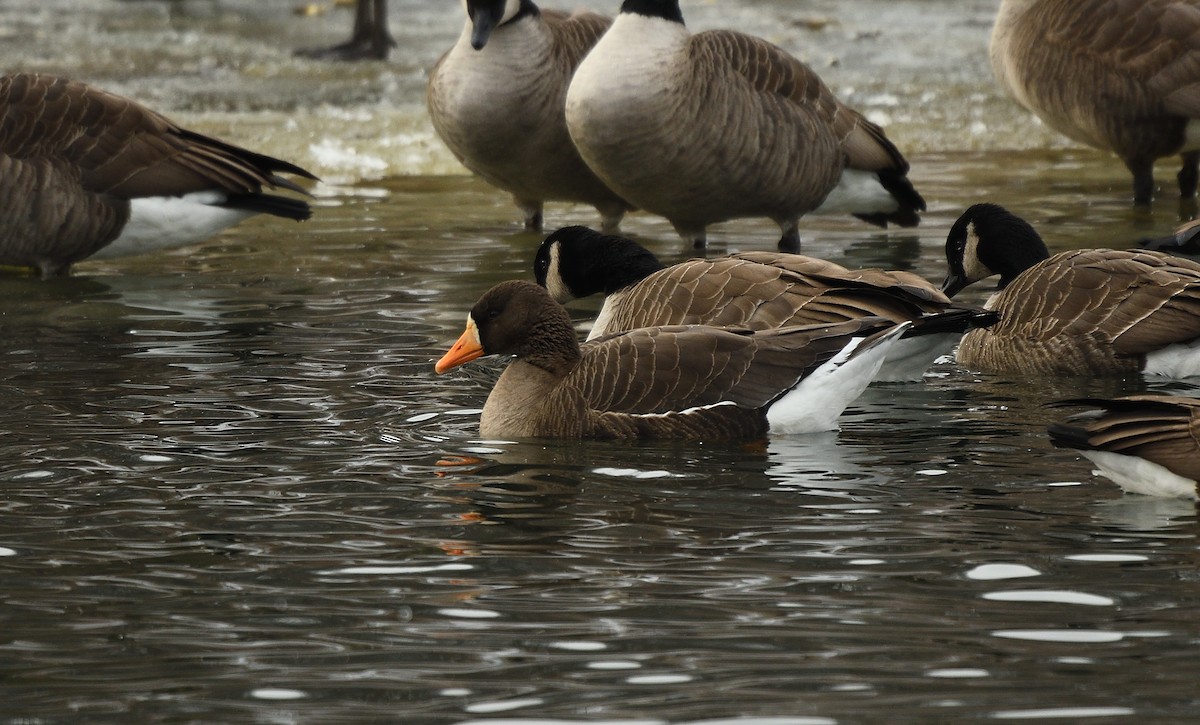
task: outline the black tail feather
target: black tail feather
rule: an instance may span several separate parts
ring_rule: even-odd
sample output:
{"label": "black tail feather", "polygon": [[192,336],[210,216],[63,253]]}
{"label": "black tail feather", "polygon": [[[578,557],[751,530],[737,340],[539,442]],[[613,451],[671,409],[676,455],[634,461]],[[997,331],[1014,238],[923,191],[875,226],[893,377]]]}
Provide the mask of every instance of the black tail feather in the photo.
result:
{"label": "black tail feather", "polygon": [[301,221],[309,219],[313,213],[309,204],[305,201],[277,195],[265,194],[230,194],[223,205],[227,207],[265,214]]}
{"label": "black tail feather", "polygon": [[895,169],[875,172],[882,187],[891,195],[898,205],[898,209],[888,212],[868,212],[852,213],[856,218],[885,229],[891,224],[903,227],[917,227],[920,222],[920,212],[926,211],[926,202],[907,177],[906,170]]}
{"label": "black tail feather", "polygon": [[1168,237],[1140,239],[1137,244],[1142,248],[1176,254],[1193,255],[1200,255],[1200,226],[1196,226]]}
{"label": "black tail feather", "polygon": [[1056,447],[1080,450],[1091,450],[1095,448],[1089,441],[1089,433],[1085,428],[1061,423],[1050,423],[1047,428],[1051,444]]}
{"label": "black tail feather", "polygon": [[915,319],[911,328],[905,333],[904,337],[916,337],[933,334],[964,333],[972,329],[989,327],[999,321],[999,314],[993,311],[970,307],[950,308],[943,312],[927,314]]}

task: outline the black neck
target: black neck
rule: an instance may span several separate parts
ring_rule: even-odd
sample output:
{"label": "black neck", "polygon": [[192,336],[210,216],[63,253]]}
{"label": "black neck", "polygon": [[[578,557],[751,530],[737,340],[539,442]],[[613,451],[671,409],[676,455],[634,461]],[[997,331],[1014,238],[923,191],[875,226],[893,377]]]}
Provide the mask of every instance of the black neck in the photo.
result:
{"label": "black neck", "polygon": [[1040,235],[1027,221],[1009,213],[1005,214],[992,220],[994,226],[986,232],[990,240],[1002,241],[1003,246],[981,245],[979,252],[981,262],[1001,275],[996,289],[1002,289],[1012,282],[1023,272],[1051,256],[1048,249]]}
{"label": "black neck", "polygon": [[677,0],[624,0],[620,9],[621,13],[637,14],[649,17],[660,18],[684,24],[684,20]]}
{"label": "black neck", "polygon": [[559,274],[575,296],[580,298],[601,292],[608,295],[630,286],[664,267],[654,254],[633,240],[615,235],[604,235],[584,227],[573,227],[556,233],[559,246]]}
{"label": "black neck", "polygon": [[516,15],[507,22],[514,22],[521,19],[529,17],[535,17],[539,15],[540,11],[537,5],[531,0],[521,0],[520,8]]}

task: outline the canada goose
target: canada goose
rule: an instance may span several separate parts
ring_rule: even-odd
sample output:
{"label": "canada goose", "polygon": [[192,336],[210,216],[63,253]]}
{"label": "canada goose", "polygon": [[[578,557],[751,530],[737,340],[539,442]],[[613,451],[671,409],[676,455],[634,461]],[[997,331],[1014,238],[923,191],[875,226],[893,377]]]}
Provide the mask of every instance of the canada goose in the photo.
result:
{"label": "canada goose", "polygon": [[356,0],[355,5],[355,17],[350,40],[332,47],[296,50],[295,55],[308,58],[330,60],[386,60],[392,48],[396,47],[396,42],[389,32],[387,18],[388,13],[386,0]]}
{"label": "canada goose", "polygon": [[187,130],[131,100],[73,81],[48,75],[14,73],[0,78],[0,265],[37,268],[43,277],[66,274],[71,264],[88,256],[113,256],[193,243],[260,212],[302,221],[312,214],[307,202],[263,193],[264,186],[306,193],[300,185],[276,175],[280,171],[315,180],[312,174],[294,165]]}
{"label": "canada goose", "polygon": [[930,313],[959,309],[960,317],[942,316],[947,334],[907,337],[894,347],[876,380],[887,382],[918,379],[941,354],[948,353],[965,330],[994,323],[995,314],[955,305],[932,284],[913,273],[875,269],[850,270],[832,262],[794,254],[771,252],[748,252],[715,259],[691,259],[666,268],[651,252],[633,240],[576,226],[561,229],[548,236],[535,254],[534,279],[562,303],[600,293],[605,295],[604,303],[588,335],[588,340],[633,328],[662,325],[699,324],[766,329],[805,324],[831,324],[876,315],[898,323]]}
{"label": "canada goose", "polygon": [[1039,235],[1028,223],[995,204],[978,204],[968,209],[954,224],[945,243],[949,272],[942,290],[951,296],[975,281],[999,274],[998,291],[984,307],[1000,313],[1000,322],[987,330],[975,330],[965,335],[956,353],[959,363],[982,371],[1063,375],[1125,375],[1141,373],[1171,377],[1200,375],[1200,263],[1152,251],[1126,251],[1107,249],[1072,250],[1051,256]]}
{"label": "canada goose", "polygon": [[1181,197],[1189,198],[1196,194],[1200,154],[1200,6],[1177,0],[1002,0],[991,37],[989,59],[1000,88],[1052,128],[1078,142],[1117,154],[1132,173],[1135,203],[1150,203],[1154,193],[1153,164],[1156,159],[1181,153],[1183,162],[1178,178]]}
{"label": "canada goose", "polygon": [[907,177],[908,163],[879,127],[839,101],[811,69],[781,49],[761,39],[724,29],[692,35],[686,28],[677,0],[625,0],[612,26],[579,66],[566,96],[566,118],[570,133],[584,160],[609,186],[635,206],[667,218],[684,240],[703,248],[708,224],[744,217],[769,217],[782,229],[780,250],[799,250],[799,217],[817,208],[848,212],[877,225],[916,226],[925,203]]}
{"label": "canada goose", "polygon": [[567,313],[543,288],[522,280],[498,283],[473,305],[464,333],[434,367],[439,374],[483,355],[500,354],[517,356],[500,377],[484,405],[479,430],[484,437],[649,438],[731,439],[760,437],[768,433],[800,433],[835,429],[837,416],[867,387],[888,349],[913,322],[896,325],[880,318],[865,318],[840,325],[799,327],[757,332],[701,326],[644,328],[586,343],[581,349]]}
{"label": "canada goose", "polygon": [[1179,226],[1171,236],[1144,240],[1139,242],[1139,246],[1148,249],[1179,254],[1194,255],[1200,255],[1200,219],[1196,219]]}
{"label": "canada goose", "polygon": [[1051,443],[1058,447],[1075,449],[1097,465],[1100,473],[1118,484],[1124,491],[1141,494],[1196,499],[1200,472],[1200,399],[1177,396],[1148,394],[1109,399],[1080,399],[1063,401],[1055,405],[1081,405],[1100,409],[1074,415],[1068,423],[1051,424],[1048,429]]}
{"label": "canada goose", "polygon": [[512,194],[514,203],[523,211],[526,230],[541,231],[544,200],[583,202],[598,208],[605,229],[616,230],[629,205],[600,181],[581,159],[568,134],[563,108],[568,83],[580,61],[611,23],[607,17],[585,12],[572,15],[539,9],[531,0],[465,0],[467,22],[456,43],[432,69],[427,90],[427,105],[436,132],[461,163],[489,183]]}

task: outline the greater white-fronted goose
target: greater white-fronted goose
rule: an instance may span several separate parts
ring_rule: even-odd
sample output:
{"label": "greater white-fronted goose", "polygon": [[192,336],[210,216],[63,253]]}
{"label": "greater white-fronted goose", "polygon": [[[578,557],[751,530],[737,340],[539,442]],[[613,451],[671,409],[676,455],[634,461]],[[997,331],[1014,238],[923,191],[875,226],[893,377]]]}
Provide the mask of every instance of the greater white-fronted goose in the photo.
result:
{"label": "greater white-fronted goose", "polygon": [[1003,90],[1053,129],[1078,142],[1117,154],[1133,175],[1134,201],[1148,204],[1154,195],[1153,163],[1157,159],[1182,153],[1183,164],[1178,179],[1181,196],[1189,198],[1196,194],[1200,148],[1200,5],[1176,0],[1002,0],[992,34],[989,51],[994,75]]}
{"label": "greater white-fronted goose", "polygon": [[307,219],[312,214],[308,203],[297,199],[264,193],[264,188],[282,188],[305,194],[303,187],[277,175],[284,172],[309,179],[317,178],[298,166],[189,131],[131,100],[74,81],[47,75],[15,73],[0,78],[0,265],[37,268],[44,278],[67,273],[72,263],[91,256],[114,256],[188,244],[204,239],[255,214],[265,213],[296,220]]}
{"label": "greater white-fronted goose", "polygon": [[1063,401],[1057,405],[1081,405],[1094,409],[1072,417],[1067,423],[1050,424],[1048,431],[1052,445],[1077,450],[1096,465],[1101,474],[1117,483],[1124,491],[1147,495],[1196,499],[1200,472],[1200,399],[1179,396],[1144,394],[1111,399],[1082,399]]}
{"label": "greater white-fronted goose", "polygon": [[993,372],[1058,375],[1132,375],[1140,373],[1177,378],[1200,375],[1200,263],[1158,252],[1093,249],[1066,251],[1051,257],[1043,241],[1031,225],[995,204],[978,204],[968,209],[954,224],[945,243],[949,272],[942,289],[951,296],[975,281],[999,274],[998,291],[984,307],[1000,313],[1000,322],[990,328],[973,331],[965,335],[957,351],[958,362],[970,368]]}
{"label": "greater white-fronted goose", "polygon": [[576,226],[562,228],[545,238],[534,258],[534,279],[562,303],[602,292],[605,301],[588,335],[589,340],[616,332],[657,325],[699,324],[766,329],[805,324],[831,324],[876,315],[896,323],[957,308],[961,315],[941,317],[947,333],[906,338],[894,347],[876,380],[890,382],[918,379],[939,356],[949,352],[965,330],[994,323],[995,314],[955,305],[929,281],[909,272],[874,269],[850,270],[835,263],[801,255],[775,252],[750,252],[712,259],[691,259],[666,268],[653,253],[633,240]]}
{"label": "greater white-fronted goose", "polygon": [[490,438],[562,437],[569,438],[671,438],[722,440],[760,437],[768,433],[799,433],[835,429],[838,416],[868,386],[889,348],[912,323],[897,325],[880,318],[867,318],[831,326],[809,326],[757,332],[700,326],[643,328],[579,345],[568,313],[543,288],[525,281],[501,282],[483,295],[471,310],[465,332],[434,368],[440,373],[486,354],[515,355],[488,397],[481,416],[480,434]]}
{"label": "greater white-fronted goose", "polygon": [[610,19],[587,11],[571,15],[539,8],[530,0],[465,0],[466,24],[458,40],[431,70],[427,93],[427,105],[435,130],[460,163],[489,183],[512,194],[514,203],[523,211],[526,230],[542,230],[544,200],[582,202],[598,208],[604,229],[616,229],[630,206],[602,182],[581,159],[568,134],[564,112],[566,90],[577,65],[611,23]]}
{"label": "greater white-fronted goose", "polygon": [[297,50],[295,55],[314,59],[347,61],[364,60],[386,60],[396,43],[388,28],[388,12],[386,0],[358,0],[355,4],[355,15],[351,37],[348,41],[331,47]]}
{"label": "greater white-fronted goose", "polygon": [[781,250],[799,250],[799,218],[817,208],[849,212],[874,224],[915,226],[926,205],[907,177],[909,164],[880,128],[840,102],[811,69],[781,49],[761,39],[724,29],[693,34],[686,29],[677,0],[625,0],[612,26],[578,68],[566,97],[566,117],[571,136],[586,162],[612,189],[641,209],[666,217],[685,241],[704,247],[708,224],[746,217],[768,217],[782,229]]}

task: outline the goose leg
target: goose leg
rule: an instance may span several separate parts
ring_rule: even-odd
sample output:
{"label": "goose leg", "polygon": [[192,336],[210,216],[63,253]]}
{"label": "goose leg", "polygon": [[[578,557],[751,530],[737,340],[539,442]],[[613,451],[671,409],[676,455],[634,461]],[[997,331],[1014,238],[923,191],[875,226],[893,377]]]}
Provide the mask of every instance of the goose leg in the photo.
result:
{"label": "goose leg", "polygon": [[351,39],[334,47],[302,49],[295,52],[296,56],[322,60],[340,60],[347,61],[367,59],[386,59],[396,43],[387,29],[387,0],[357,0],[355,11],[355,19]]}
{"label": "goose leg", "polygon": [[[387,59],[391,49],[398,45],[389,31],[387,17],[387,0],[373,0],[374,17],[371,29],[371,47],[372,57],[382,60]],[[367,0],[359,0],[360,5]]]}
{"label": "goose leg", "polygon": [[693,249],[704,249],[706,246],[706,232],[705,225],[681,221],[671,220],[671,224],[677,233],[685,242],[690,243]]}
{"label": "goose leg", "polygon": [[793,219],[780,224],[782,235],[778,243],[778,247],[779,251],[793,253],[799,253],[801,246],[801,241],[798,226],[798,219]]}
{"label": "goose leg", "polygon": [[1200,151],[1193,151],[1182,154],[1182,167],[1177,177],[1179,186],[1181,199],[1190,199],[1196,195],[1198,183],[1200,179]]}
{"label": "goose leg", "polygon": [[513,200],[517,207],[522,211],[524,218],[524,227],[526,231],[533,232],[541,232],[543,229],[543,204],[541,201],[520,199],[514,196]]}
{"label": "goose leg", "polygon": [[1134,203],[1139,205],[1152,203],[1155,187],[1153,176],[1153,160],[1143,159],[1125,159],[1125,164],[1133,176]]}
{"label": "goose leg", "polygon": [[615,204],[603,204],[597,205],[597,209],[601,216],[601,231],[607,234],[613,234],[619,232],[620,224],[625,214],[626,210],[623,205],[614,203]]}

